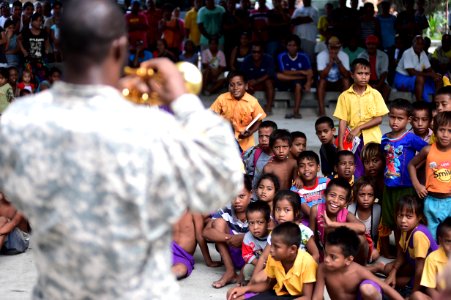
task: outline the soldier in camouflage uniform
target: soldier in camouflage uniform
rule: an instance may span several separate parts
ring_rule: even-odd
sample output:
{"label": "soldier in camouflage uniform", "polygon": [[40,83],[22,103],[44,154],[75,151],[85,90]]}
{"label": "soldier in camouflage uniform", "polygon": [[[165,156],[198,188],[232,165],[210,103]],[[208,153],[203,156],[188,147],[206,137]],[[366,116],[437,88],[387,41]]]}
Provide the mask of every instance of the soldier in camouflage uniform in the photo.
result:
{"label": "soldier in camouflage uniform", "polygon": [[157,109],[137,106],[124,100],[121,95],[113,86],[117,85],[123,62],[127,55],[127,41],[124,17],[111,0],[79,0],[67,2],[61,24],[61,45],[66,60],[64,81],[55,83],[51,89],[11,104],[2,117],[0,131],[0,190],[4,191],[13,204],[29,218],[33,230],[32,245],[38,272],[38,280],[33,292],[33,299],[178,299],[177,286],[170,271],[171,259],[170,247],[171,227],[187,207],[199,211],[211,211],[223,205],[241,190],[242,182],[240,159],[230,125],[212,112],[204,109],[198,97],[186,94],[182,77],[166,58],[147,62],[141,66],[158,69],[163,81],[160,87],[151,79],[147,82],[173,110],[173,116]]}

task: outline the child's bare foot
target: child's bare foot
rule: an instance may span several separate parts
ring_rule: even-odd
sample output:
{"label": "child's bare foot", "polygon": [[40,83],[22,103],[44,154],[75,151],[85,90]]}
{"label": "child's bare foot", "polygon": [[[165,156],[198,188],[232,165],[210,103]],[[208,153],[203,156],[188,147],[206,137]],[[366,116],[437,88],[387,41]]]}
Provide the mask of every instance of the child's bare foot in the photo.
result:
{"label": "child's bare foot", "polygon": [[221,288],[229,284],[235,283],[238,281],[239,277],[235,272],[226,272],[221,278],[221,279],[216,281],[212,283],[212,287],[216,288],[217,289]]}
{"label": "child's bare foot", "polygon": [[305,83],[304,87],[304,91],[309,92],[310,92],[312,86],[312,82],[309,81]]}
{"label": "child's bare foot", "polygon": [[205,262],[208,267],[210,267],[215,268],[223,265],[223,262],[221,261],[214,261],[212,260],[208,261],[206,260]]}

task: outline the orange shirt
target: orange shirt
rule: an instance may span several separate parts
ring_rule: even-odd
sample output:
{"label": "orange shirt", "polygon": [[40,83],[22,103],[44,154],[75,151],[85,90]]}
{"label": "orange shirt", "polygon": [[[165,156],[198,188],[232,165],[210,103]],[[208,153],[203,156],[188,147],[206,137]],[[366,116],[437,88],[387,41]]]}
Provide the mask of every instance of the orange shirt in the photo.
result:
{"label": "orange shirt", "polygon": [[[240,100],[236,100],[229,91],[220,95],[211,106],[210,109],[231,122],[233,126],[236,138],[238,139],[240,132],[244,131],[251,122],[258,114],[263,113],[259,120],[263,120],[266,116],[265,112],[258,102],[256,98],[246,92]],[[238,140],[243,152],[255,145],[253,136],[249,136],[248,138]]]}
{"label": "orange shirt", "polygon": [[435,143],[433,143],[427,156],[426,161],[426,183],[425,187],[429,192],[440,193],[451,193],[451,150],[446,151],[442,151],[438,150]]}

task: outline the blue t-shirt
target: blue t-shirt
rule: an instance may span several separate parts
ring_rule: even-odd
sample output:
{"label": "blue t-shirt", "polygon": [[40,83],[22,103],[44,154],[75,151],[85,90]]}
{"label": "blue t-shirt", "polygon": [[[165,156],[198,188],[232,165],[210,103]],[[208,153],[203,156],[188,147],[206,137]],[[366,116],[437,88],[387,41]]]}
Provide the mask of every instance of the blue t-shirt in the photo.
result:
{"label": "blue t-shirt", "polygon": [[246,56],[241,66],[241,70],[245,75],[247,80],[256,79],[263,77],[265,75],[269,75],[270,78],[274,79],[275,75],[275,66],[273,58],[267,54],[263,54],[262,59],[260,66],[255,66],[254,62],[251,55]]}
{"label": "blue t-shirt", "polygon": [[284,52],[280,54],[279,54],[278,58],[279,68],[280,71],[293,71],[306,70],[311,69],[311,65],[309,57],[303,52],[298,52],[296,57],[294,59],[289,56],[288,52]]}
{"label": "blue t-shirt", "polygon": [[394,46],[395,42],[396,31],[395,27],[396,17],[392,15],[385,17],[379,15],[379,16],[376,17],[379,22],[380,26],[380,32],[384,32],[381,36],[381,45],[383,49],[386,49],[391,47]]}
{"label": "blue t-shirt", "polygon": [[408,164],[418,151],[428,144],[419,137],[409,131],[407,131],[399,137],[394,139],[387,137],[387,133],[383,135],[381,143],[381,149],[386,158],[386,165],[384,173],[384,182],[387,187],[411,187],[412,183],[407,168]]}

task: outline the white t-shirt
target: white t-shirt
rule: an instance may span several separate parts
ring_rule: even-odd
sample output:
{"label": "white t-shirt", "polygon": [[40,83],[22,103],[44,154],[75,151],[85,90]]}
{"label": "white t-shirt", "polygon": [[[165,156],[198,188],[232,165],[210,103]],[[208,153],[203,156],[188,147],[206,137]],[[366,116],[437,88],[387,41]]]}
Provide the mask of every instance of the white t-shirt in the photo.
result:
{"label": "white t-shirt", "polygon": [[[322,51],[317,55],[317,70],[320,71],[324,70],[329,62],[329,51],[330,50],[326,49]],[[330,70],[330,71],[327,77],[327,81],[331,82],[335,82],[342,78],[337,64],[334,64]],[[338,57],[341,61],[346,70],[350,71],[349,59],[348,55],[340,49],[338,53]]]}
{"label": "white t-shirt", "polygon": [[296,9],[293,13],[292,19],[302,16],[303,18],[308,16],[312,18],[313,22],[297,25],[294,28],[294,33],[300,37],[300,38],[312,41],[316,41],[317,31],[317,25],[319,17],[317,9],[311,6],[309,7],[304,7]]}
{"label": "white t-shirt", "polygon": [[405,70],[408,69],[414,69],[417,71],[422,71],[431,67],[431,65],[427,56],[425,52],[423,50],[419,56],[414,52],[413,47],[412,47],[406,50],[405,50],[400,60],[396,69],[396,73],[397,72],[403,75],[409,76],[409,73]]}

